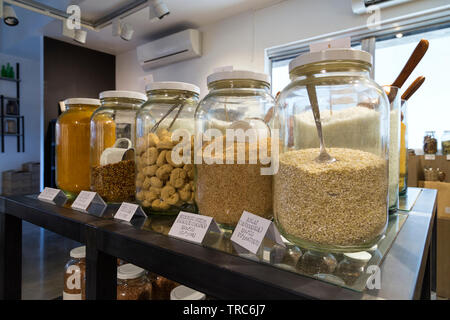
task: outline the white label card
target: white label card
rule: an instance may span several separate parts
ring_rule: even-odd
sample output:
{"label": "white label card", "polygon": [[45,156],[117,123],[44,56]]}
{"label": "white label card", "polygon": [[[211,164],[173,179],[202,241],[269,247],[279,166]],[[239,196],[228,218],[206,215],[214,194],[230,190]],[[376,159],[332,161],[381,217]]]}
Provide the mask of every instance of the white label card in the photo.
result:
{"label": "white label card", "polygon": [[123,202],[113,218],[125,221],[130,222],[132,218],[135,214],[141,216],[147,217],[147,216],[139,205],[125,202]]}
{"label": "white label card", "polygon": [[205,216],[186,212],[180,212],[170,230],[168,235],[180,239],[198,244],[202,244],[207,232],[214,232],[221,233],[220,229],[212,217]]}
{"label": "white label card", "polygon": [[450,155],[449,153],[446,157],[446,159],[450,161]]}
{"label": "white label card", "polygon": [[258,252],[264,238],[266,237],[285,248],[285,245],[278,230],[272,221],[266,219],[246,211],[244,211],[231,237],[231,241],[233,242],[254,254]]}
{"label": "white label card", "polygon": [[445,207],[445,212],[446,214],[450,214],[450,207]]}
{"label": "white label card", "polygon": [[62,206],[66,203],[67,199],[67,198],[63,191],[59,189],[51,188],[47,187],[39,194],[38,199],[42,201],[47,202],[54,204],[58,206]]}
{"label": "white label card", "polygon": [[424,157],[425,160],[435,160],[435,155],[433,154],[425,154]]}
{"label": "white label card", "polygon": [[315,43],[310,44],[310,52],[316,52],[332,48],[351,48],[351,41],[350,37],[346,37],[344,38],[336,39],[332,40]]}
{"label": "white label card", "polygon": [[98,216],[102,216],[107,206],[103,199],[95,192],[87,191],[81,191],[73,203],[71,207],[73,209],[90,214]]}

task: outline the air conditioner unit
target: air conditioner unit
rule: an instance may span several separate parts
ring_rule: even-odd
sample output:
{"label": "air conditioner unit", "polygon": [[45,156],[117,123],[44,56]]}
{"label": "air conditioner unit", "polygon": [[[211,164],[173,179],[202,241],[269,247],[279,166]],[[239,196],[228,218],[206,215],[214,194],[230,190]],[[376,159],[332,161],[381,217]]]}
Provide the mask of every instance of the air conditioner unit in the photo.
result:
{"label": "air conditioner unit", "polygon": [[143,69],[147,70],[166,65],[184,60],[190,59],[201,56],[201,34],[198,30],[192,29],[189,29],[182,31],[137,47],[137,52],[138,60]]}
{"label": "air conditioner unit", "polygon": [[373,7],[370,6],[376,6],[381,9],[384,8],[401,4],[403,3],[415,1],[416,0],[352,0],[352,9],[355,14],[365,14],[371,12],[373,8]]}

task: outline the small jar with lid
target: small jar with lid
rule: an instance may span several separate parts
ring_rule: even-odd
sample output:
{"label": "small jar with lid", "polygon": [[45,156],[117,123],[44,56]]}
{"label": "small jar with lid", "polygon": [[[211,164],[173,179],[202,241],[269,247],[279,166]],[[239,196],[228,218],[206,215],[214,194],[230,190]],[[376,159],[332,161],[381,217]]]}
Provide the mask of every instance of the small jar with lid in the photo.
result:
{"label": "small jar with lid", "polygon": [[173,289],[170,294],[170,300],[192,300],[190,301],[199,300],[206,300],[206,296],[205,294],[185,286],[181,285]]}
{"label": "small jar with lid", "polygon": [[365,251],[360,252],[350,253],[344,253],[344,258],[338,265],[336,269],[335,274],[342,279],[343,279],[346,285],[352,285],[364,274],[366,265],[372,257],[372,255]]}
{"label": "small jar with lid", "polygon": [[85,261],[86,253],[86,246],[82,246],[72,249],[70,252],[70,259],[65,266],[64,273],[64,279],[63,300],[85,300],[85,285],[86,265]]}
{"label": "small jar with lid", "polygon": [[148,277],[149,279],[152,283],[152,300],[170,300],[170,295],[172,290],[180,285],[180,284],[174,281],[164,277],[153,273],[149,273]]}
{"label": "small jar with lid", "polygon": [[117,267],[117,300],[150,300],[152,292],[152,285],[148,279],[145,270],[141,268],[131,264],[125,264]]}
{"label": "small jar with lid", "polygon": [[[146,87],[148,100],[139,111],[136,118],[136,135],[137,139],[136,158],[136,199],[147,213],[152,214],[174,215],[181,211],[195,212],[194,199],[194,169],[191,156],[183,157],[182,150],[178,149],[182,144],[183,140],[179,141],[180,136],[188,143],[187,148],[191,151],[191,140],[194,134],[194,113],[198,103],[200,89],[192,84],[180,82],[152,82]],[[180,158],[176,159],[172,156],[178,151]]]}
{"label": "small jar with lid", "polygon": [[217,72],[208,76],[207,80],[209,91],[208,95],[200,102],[195,114],[196,124],[196,137],[202,139],[202,150],[201,159],[195,163],[196,181],[195,200],[200,214],[210,216],[225,230],[231,230],[236,226],[244,210],[268,219],[272,218],[272,175],[264,171],[270,171],[271,132],[265,116],[274,106],[274,100],[270,93],[270,81],[268,75],[249,71],[234,70]]}
{"label": "small jar with lid", "polygon": [[136,118],[136,114],[139,109],[146,100],[146,96],[142,93],[129,91],[106,91],[100,93],[101,107],[96,110],[92,116],[91,121],[90,152],[91,180],[91,190],[97,192],[105,201],[110,203],[133,202],[135,193],[135,155],[134,151],[135,147]]}
{"label": "small jar with lid", "polygon": [[69,199],[74,199],[82,190],[90,190],[90,168],[89,164],[90,142],[90,119],[95,110],[100,106],[100,100],[96,99],[80,98],[71,98],[64,101],[66,109],[58,118],[56,125],[56,185],[66,194]]}
{"label": "small jar with lid", "polygon": [[[369,76],[372,66],[372,56],[365,51],[350,49],[330,49],[304,54],[291,61],[289,66],[291,82],[280,94],[274,113],[274,128],[279,128],[282,150],[279,159],[279,170],[274,176],[274,216],[280,232],[290,241],[303,248],[321,252],[344,252],[361,251],[371,247],[379,241],[385,232],[388,220],[388,149],[390,118],[390,107],[385,91]],[[334,161],[321,161],[322,148],[319,137],[322,133],[324,148]],[[398,185],[398,171],[395,179]]]}
{"label": "small jar with lid", "polygon": [[442,150],[443,155],[450,155],[450,130],[445,130],[441,138],[441,142]]}
{"label": "small jar with lid", "polygon": [[426,131],[424,136],[423,145],[423,149],[425,154],[436,154],[437,152],[437,140],[435,136],[435,131]]}

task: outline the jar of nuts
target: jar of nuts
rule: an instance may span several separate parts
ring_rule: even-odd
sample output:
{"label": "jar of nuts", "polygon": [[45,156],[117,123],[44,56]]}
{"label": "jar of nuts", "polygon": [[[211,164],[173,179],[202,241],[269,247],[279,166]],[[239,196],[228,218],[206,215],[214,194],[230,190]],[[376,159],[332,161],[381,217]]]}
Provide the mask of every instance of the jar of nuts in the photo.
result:
{"label": "jar of nuts", "polygon": [[136,119],[136,135],[137,139],[136,156],[136,199],[147,213],[154,214],[174,215],[181,211],[195,212],[194,197],[194,168],[191,154],[194,130],[194,113],[197,105],[200,89],[196,86],[191,84],[179,82],[153,82],[146,87],[148,99],[138,113]]}
{"label": "jar of nuts", "polygon": [[91,190],[97,192],[108,203],[133,202],[135,193],[135,135],[136,131],[135,124],[136,113],[141,106],[146,100],[146,96],[140,92],[122,91],[107,91],[100,93],[101,107],[95,111],[91,118],[90,131],[90,152],[91,174]]}
{"label": "jar of nuts", "polygon": [[147,276],[145,270],[141,268],[131,264],[125,264],[117,268],[117,300],[150,300],[152,293],[152,285]]}

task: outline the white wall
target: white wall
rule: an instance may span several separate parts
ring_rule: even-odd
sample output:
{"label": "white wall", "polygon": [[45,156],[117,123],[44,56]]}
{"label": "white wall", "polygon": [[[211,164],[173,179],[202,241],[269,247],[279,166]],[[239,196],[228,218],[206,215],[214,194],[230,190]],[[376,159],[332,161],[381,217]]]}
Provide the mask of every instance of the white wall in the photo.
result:
{"label": "white wall", "polygon": [[[264,72],[265,60],[264,49],[337,31],[366,25],[367,16],[358,16],[353,14],[351,8],[351,0],[287,0],[276,5],[255,11],[241,14],[199,29],[203,32],[203,48],[204,52],[201,58],[185,61],[153,70],[146,73],[152,73],[155,81],[181,81],[190,82],[200,86],[203,96],[207,93],[206,78],[216,67],[232,65],[237,69],[246,69],[255,71]],[[116,89],[121,90],[133,90],[144,91],[144,86],[141,78],[146,74],[138,64],[135,49],[117,56],[116,61]],[[385,20],[441,6],[448,5],[448,0],[417,0],[413,2],[381,10],[381,19]]]}
{"label": "white wall", "polygon": [[[20,75],[21,79],[20,88],[20,112],[25,118],[25,153],[17,153],[17,141],[16,137],[5,137],[5,153],[0,153],[0,172],[13,169],[20,169],[23,163],[33,161],[40,162],[41,124],[41,93],[40,60],[32,60],[4,54],[0,52],[0,65],[9,63],[15,67],[16,62],[20,63]],[[0,93],[7,96],[16,97],[16,86],[14,82],[0,81]],[[41,48],[35,48],[37,51]],[[0,180],[0,188],[1,186],[1,178]]]}

